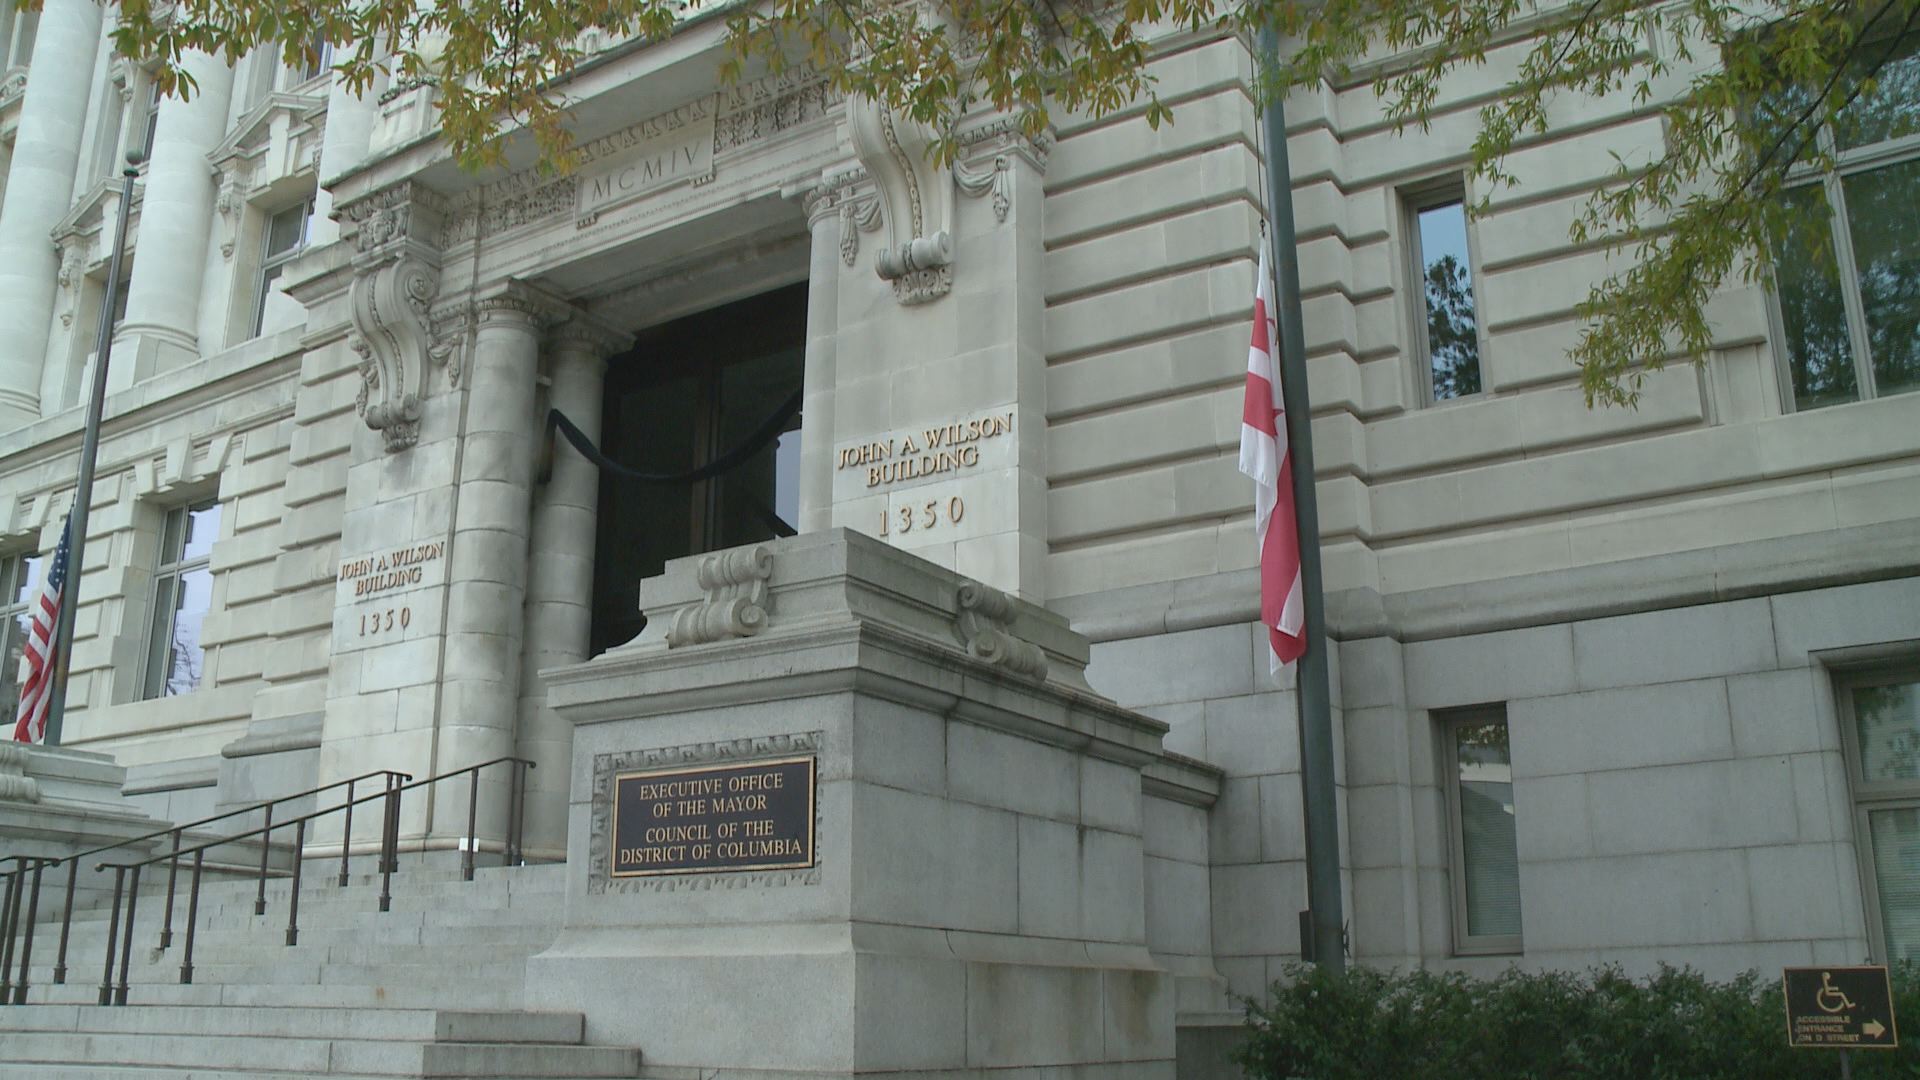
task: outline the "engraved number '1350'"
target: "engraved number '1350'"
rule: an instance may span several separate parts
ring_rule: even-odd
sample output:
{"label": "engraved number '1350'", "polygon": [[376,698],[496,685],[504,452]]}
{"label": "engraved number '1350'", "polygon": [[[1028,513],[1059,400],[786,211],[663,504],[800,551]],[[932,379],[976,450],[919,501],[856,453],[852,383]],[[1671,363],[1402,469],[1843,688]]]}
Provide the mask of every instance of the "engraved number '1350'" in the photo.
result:
{"label": "engraved number '1350'", "polygon": [[917,529],[930,530],[944,523],[950,525],[959,524],[966,513],[963,498],[955,496],[944,501],[930,500],[918,506],[904,505],[881,511],[879,535],[885,537],[894,534],[906,534]]}

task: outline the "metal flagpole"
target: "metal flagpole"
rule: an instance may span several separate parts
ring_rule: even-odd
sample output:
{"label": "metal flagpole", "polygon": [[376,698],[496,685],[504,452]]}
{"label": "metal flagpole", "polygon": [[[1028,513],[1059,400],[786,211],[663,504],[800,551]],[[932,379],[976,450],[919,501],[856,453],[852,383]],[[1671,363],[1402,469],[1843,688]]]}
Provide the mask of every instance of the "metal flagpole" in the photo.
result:
{"label": "metal flagpole", "polygon": [[[1274,98],[1263,103],[1272,227],[1269,236],[1276,276],[1282,390],[1298,527],[1306,650],[1299,662],[1297,685],[1298,718],[1307,858],[1310,940],[1301,943],[1316,964],[1337,975],[1345,971],[1345,959],[1333,741],[1313,450],[1290,173],[1281,86],[1269,82],[1263,86]],[[1263,72],[1278,70],[1278,34],[1269,26],[1260,32],[1259,46]]]}
{"label": "metal flagpole", "polygon": [[55,640],[54,667],[44,744],[59,745],[63,724],[73,634],[83,570],[88,518],[106,390],[110,346],[133,188],[142,156],[136,152],[127,155],[117,228],[111,254],[97,333],[89,404],[84,429],[74,506],[69,515],[69,550],[67,579],[60,602]]}

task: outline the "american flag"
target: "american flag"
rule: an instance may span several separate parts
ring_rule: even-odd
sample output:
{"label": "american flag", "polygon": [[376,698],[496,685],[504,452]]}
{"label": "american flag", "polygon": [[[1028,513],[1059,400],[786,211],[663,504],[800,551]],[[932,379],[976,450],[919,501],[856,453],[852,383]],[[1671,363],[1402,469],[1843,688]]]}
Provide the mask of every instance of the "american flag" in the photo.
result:
{"label": "american flag", "polygon": [[44,738],[55,665],[55,634],[67,575],[71,524],[69,519],[33,602],[29,606],[30,625],[24,645],[21,697],[13,737],[17,742],[38,743]]}

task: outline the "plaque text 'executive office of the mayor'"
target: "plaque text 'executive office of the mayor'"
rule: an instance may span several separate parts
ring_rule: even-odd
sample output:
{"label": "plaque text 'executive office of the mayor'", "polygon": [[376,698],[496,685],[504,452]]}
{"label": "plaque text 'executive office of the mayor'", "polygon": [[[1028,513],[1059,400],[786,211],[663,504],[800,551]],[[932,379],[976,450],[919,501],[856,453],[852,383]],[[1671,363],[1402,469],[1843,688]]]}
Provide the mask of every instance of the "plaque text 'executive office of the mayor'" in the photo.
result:
{"label": "plaque text 'executive office of the mayor'", "polygon": [[615,878],[685,873],[810,868],[814,863],[815,757],[808,756],[748,763],[622,773],[615,776],[611,874]]}

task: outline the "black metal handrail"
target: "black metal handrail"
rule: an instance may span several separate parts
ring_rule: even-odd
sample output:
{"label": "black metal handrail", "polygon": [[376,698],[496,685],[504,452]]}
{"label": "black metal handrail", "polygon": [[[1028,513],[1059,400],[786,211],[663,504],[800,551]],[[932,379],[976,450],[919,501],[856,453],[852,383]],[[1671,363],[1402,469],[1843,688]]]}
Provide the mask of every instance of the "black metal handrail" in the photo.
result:
{"label": "black metal handrail", "polygon": [[[166,907],[159,947],[170,947],[172,940],[172,917],[178,862],[183,834],[223,820],[260,811],[270,824],[274,807],[346,787],[349,806],[356,784],[381,777],[386,788],[412,780],[411,774],[390,770],[379,770],[256,803],[65,856],[53,857],[29,855],[0,856],[0,864],[13,863],[16,869],[8,873],[4,900],[0,902],[0,1005],[26,1003],[33,933],[37,919],[41,877],[45,868],[68,864],[61,933],[53,975],[54,983],[63,985],[67,971],[66,961],[79,865],[83,860],[109,851],[171,836],[173,861],[169,874]],[[18,980],[12,979],[14,937],[21,936]],[[252,834],[244,833],[208,841],[203,847],[220,846]],[[269,861],[270,844],[263,842],[260,862],[263,884]],[[347,884],[347,853],[343,845],[340,885]],[[23,896],[29,897],[23,936],[19,909]]]}
{"label": "black metal handrail", "polygon": [[[381,883],[378,911],[390,911],[392,874],[397,867],[400,815],[403,793],[463,775],[469,776],[467,828],[461,859],[463,881],[473,879],[480,771],[500,764],[510,765],[507,835],[503,844],[503,866],[521,862],[526,772],[536,764],[527,758],[504,756],[419,780],[389,784],[381,791],[275,823],[270,820],[254,829],[221,840],[205,842],[134,862],[96,864],[95,871],[114,870],[114,894],[110,913],[99,1005],[126,1005],[140,870],[164,860],[176,867],[181,856],[192,855],[188,912],[179,983],[191,984],[198,904],[205,851],[219,845],[259,834],[264,849],[270,842],[272,830],[292,827],[296,831],[285,945],[297,945],[299,896],[304,861],[298,855],[304,847],[307,823],[343,810],[348,824],[343,827],[341,884],[346,884],[345,855],[351,841],[351,812],[356,802],[384,801],[379,860]],[[255,902],[255,915],[264,915],[266,867],[263,859]],[[118,985],[114,985],[116,936],[119,940]],[[124,929],[120,923],[120,899],[126,896]],[[168,913],[172,905],[170,876]]]}

